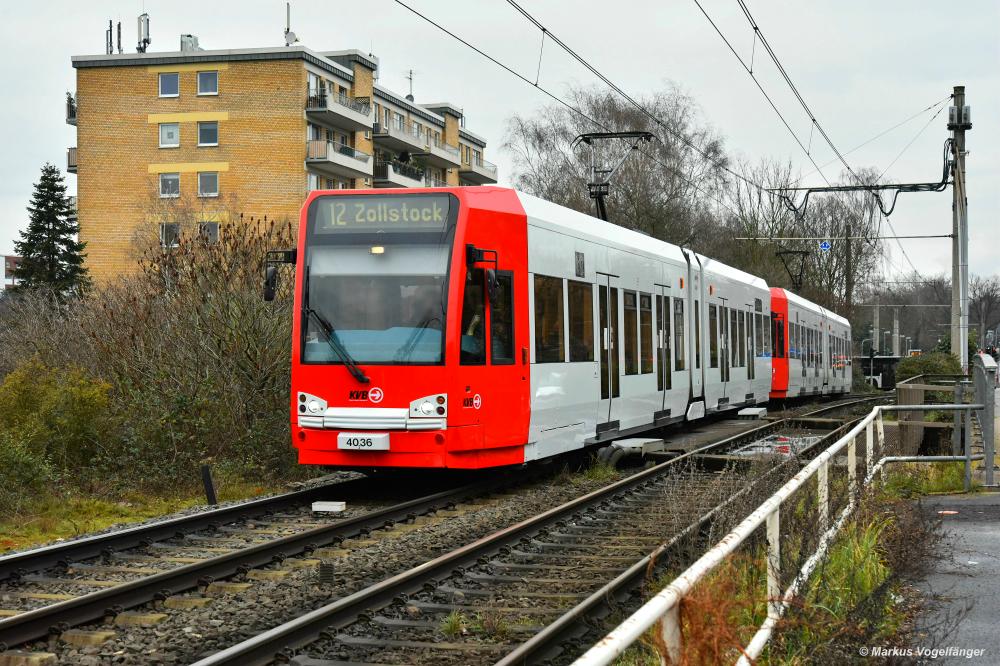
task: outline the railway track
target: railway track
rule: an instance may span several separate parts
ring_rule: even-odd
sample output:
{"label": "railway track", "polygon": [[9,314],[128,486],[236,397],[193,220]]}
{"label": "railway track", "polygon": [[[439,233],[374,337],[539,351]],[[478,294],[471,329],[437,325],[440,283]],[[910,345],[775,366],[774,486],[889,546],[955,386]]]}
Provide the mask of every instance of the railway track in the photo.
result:
{"label": "railway track", "polygon": [[826,436],[810,448],[816,451],[844,431],[847,422],[835,422],[829,415],[870,405],[876,397],[842,401],[791,419],[772,422],[680,456],[499,531],[352,594],[199,661],[198,666],[264,664],[276,661],[301,666],[336,666],[347,664],[431,663],[435,664],[526,663],[555,658],[574,649],[573,640],[587,632],[589,620],[607,612],[613,600],[628,597],[669,550],[694,542],[729,503],[750,501],[760,479],[784,479],[799,468],[793,459],[762,469],[747,461],[743,465],[725,454],[747,443],[783,430],[825,430]]}
{"label": "railway track", "polygon": [[[290,567],[315,565],[317,560],[307,557],[292,561],[287,559],[337,546],[347,539],[366,536],[390,525],[414,522],[418,517],[482,495],[502,481],[474,483],[430,494],[404,489],[405,501],[394,503],[352,500],[386,493],[378,488],[379,479],[362,478],[311,488],[37,549],[0,558],[0,650],[57,634],[77,625],[124,615],[125,610],[153,601],[181,607],[192,602],[180,593],[196,588],[225,590],[227,584],[217,582],[239,573],[253,580],[255,568],[287,562]],[[310,505],[313,501],[332,498],[347,500],[352,506],[343,514],[313,514]],[[258,572],[258,576],[276,575]]]}

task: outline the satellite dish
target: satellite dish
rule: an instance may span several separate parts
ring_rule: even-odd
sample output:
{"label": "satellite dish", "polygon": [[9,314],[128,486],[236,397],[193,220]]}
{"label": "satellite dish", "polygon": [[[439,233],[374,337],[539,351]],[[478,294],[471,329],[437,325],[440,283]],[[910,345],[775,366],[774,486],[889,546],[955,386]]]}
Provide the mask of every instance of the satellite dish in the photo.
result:
{"label": "satellite dish", "polygon": [[295,43],[298,42],[298,38],[296,37],[295,33],[289,30],[285,32],[285,38],[286,46],[290,46]]}

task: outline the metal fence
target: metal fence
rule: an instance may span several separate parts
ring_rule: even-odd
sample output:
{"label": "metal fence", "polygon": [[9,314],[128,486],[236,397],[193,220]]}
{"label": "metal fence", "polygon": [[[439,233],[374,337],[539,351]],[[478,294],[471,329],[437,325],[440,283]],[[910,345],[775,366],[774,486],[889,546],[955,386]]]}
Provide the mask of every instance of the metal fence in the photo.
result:
{"label": "metal fence", "polygon": [[871,483],[889,463],[963,461],[968,473],[972,460],[985,458],[972,453],[972,428],[964,429],[964,454],[960,456],[922,456],[896,455],[903,444],[896,424],[887,424],[884,415],[892,413],[915,413],[935,411],[961,413],[968,425],[975,410],[985,411],[985,404],[966,404],[949,404],[878,406],[860,420],[846,434],[804,466],[798,473],[662,590],[576,661],[575,666],[597,666],[611,663],[648,630],[657,627],[662,663],[678,662],[684,650],[680,604],[696,585],[711,574],[745,545],[761,544],[766,550],[766,618],[741,652],[737,663],[749,664],[761,654],[780,618],[824,559],[835,537],[859,502],[861,487]]}

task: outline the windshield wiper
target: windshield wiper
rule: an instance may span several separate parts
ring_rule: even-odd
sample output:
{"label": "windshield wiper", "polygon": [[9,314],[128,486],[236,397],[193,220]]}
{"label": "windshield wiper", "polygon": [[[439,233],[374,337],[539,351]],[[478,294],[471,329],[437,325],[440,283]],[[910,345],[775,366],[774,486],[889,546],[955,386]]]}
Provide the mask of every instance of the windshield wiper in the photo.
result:
{"label": "windshield wiper", "polygon": [[438,317],[429,317],[416,326],[404,344],[399,350],[394,357],[394,361],[398,362],[407,361],[415,348],[417,343],[422,336],[423,331],[434,321],[440,321]]}
{"label": "windshield wiper", "polygon": [[352,375],[359,382],[365,384],[370,382],[369,378],[356,363],[342,343],[337,335],[334,327],[326,318],[313,308],[306,308],[306,312],[316,320],[325,333],[327,342],[331,348],[341,360]]}

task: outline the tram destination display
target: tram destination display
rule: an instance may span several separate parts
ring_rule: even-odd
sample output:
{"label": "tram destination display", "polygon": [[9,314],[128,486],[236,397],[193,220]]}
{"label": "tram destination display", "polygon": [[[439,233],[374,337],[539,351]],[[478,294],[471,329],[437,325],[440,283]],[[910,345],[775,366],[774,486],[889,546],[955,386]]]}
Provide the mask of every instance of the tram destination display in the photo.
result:
{"label": "tram destination display", "polygon": [[367,196],[334,196],[318,198],[313,204],[315,208],[315,232],[320,234],[347,231],[367,232],[376,231],[439,231],[444,229],[449,219],[451,199],[448,195]]}

